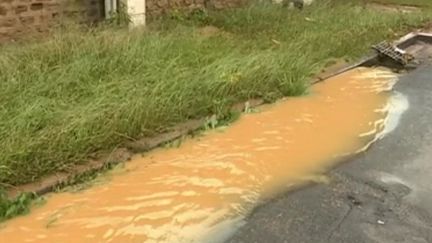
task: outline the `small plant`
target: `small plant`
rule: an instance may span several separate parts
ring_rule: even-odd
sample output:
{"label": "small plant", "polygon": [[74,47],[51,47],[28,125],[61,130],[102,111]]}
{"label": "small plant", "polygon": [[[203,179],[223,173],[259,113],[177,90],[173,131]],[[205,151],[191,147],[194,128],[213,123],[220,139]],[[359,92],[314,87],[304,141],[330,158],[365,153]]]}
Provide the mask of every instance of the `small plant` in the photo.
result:
{"label": "small plant", "polygon": [[130,22],[131,24],[131,19],[128,13],[127,12],[127,7],[124,3],[120,2],[117,11],[115,12],[110,13],[110,18],[107,19],[107,21],[108,25],[119,26],[127,26]]}
{"label": "small plant", "polygon": [[243,112],[247,114],[254,113],[258,112],[258,109],[251,107],[250,102],[248,101],[246,102],[245,103]]}
{"label": "small plant", "polygon": [[6,193],[2,189],[0,192],[0,222],[11,218],[20,215],[28,213],[31,205],[33,201],[36,197],[36,195],[32,193],[23,193],[18,196],[14,199],[9,199]]}
{"label": "small plant", "polygon": [[174,10],[169,12],[168,15],[170,19],[177,21],[182,22],[186,20],[186,14],[184,12],[177,10],[179,9],[174,9]]}
{"label": "small plant", "polygon": [[211,24],[214,20],[211,16],[206,9],[202,9],[201,8],[192,10],[189,15],[189,19],[193,21],[199,23],[203,25],[207,25]]}
{"label": "small plant", "polygon": [[217,127],[219,120],[218,122],[217,116],[213,114],[213,115],[208,118],[206,118],[205,126],[205,130],[214,129]]}
{"label": "small plant", "polygon": [[187,12],[177,9],[170,11],[167,15],[169,19],[176,21],[180,23],[186,23],[188,22],[193,25],[193,24],[198,25],[207,25],[211,24],[214,20],[207,10],[199,8],[193,10],[189,12]]}

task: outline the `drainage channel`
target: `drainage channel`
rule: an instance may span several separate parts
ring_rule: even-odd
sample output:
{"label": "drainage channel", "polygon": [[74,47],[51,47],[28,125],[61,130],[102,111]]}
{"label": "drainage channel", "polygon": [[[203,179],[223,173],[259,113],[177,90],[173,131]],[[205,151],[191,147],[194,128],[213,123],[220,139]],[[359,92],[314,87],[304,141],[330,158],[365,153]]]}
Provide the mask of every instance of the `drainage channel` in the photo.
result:
{"label": "drainage channel", "polygon": [[[157,149],[143,156],[137,156],[104,182],[79,192],[67,192],[48,195],[46,204],[34,208],[31,214],[16,218],[3,224],[0,228],[0,241],[23,242],[222,242],[241,226],[245,218],[251,210],[262,202],[297,185],[311,181],[326,182],[324,172],[347,156],[363,151],[375,141],[396,128],[400,116],[408,107],[408,102],[404,96],[391,90],[398,76],[389,69],[381,67],[365,67],[373,63],[372,58],[362,62],[363,67],[349,67],[342,73],[314,85],[307,96],[286,99],[264,107],[259,112],[244,115],[231,126],[222,130],[210,131],[203,136],[185,141],[179,148]],[[421,44],[427,36],[413,35],[399,44],[405,48]]]}
{"label": "drainage channel", "polygon": [[241,225],[244,218],[256,205],[278,193],[305,182],[326,180],[321,174],[342,157],[363,150],[386,130],[385,125],[391,111],[390,101],[395,97],[390,91],[397,78],[395,74],[386,68],[371,68],[359,67],[314,85],[307,96],[286,99],[263,108],[259,112],[245,115],[231,126],[220,131],[210,131],[202,137],[185,141],[179,148],[158,149],[143,156],[137,156],[120,172],[107,181],[80,192],[50,194],[45,205],[33,209],[31,214],[8,221],[0,231],[0,241],[25,242],[221,242]]}

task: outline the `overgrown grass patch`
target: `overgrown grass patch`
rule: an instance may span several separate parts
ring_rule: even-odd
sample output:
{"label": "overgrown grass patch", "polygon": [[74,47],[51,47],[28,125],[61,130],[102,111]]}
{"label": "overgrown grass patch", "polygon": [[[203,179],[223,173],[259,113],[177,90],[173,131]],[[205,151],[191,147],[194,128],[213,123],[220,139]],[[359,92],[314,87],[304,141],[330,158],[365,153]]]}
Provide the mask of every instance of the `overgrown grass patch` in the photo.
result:
{"label": "overgrown grass patch", "polygon": [[[271,101],[284,96],[301,95],[307,90],[309,77],[319,70],[329,59],[357,57],[366,51],[370,45],[383,39],[388,39],[423,23],[430,17],[429,12],[406,14],[376,12],[353,3],[319,1],[302,12],[268,4],[255,4],[247,8],[208,13],[187,19],[165,19],[153,24],[152,30],[131,32],[117,29],[103,28],[88,30],[71,30],[59,32],[44,42],[17,46],[12,45],[0,47],[0,180],[3,185],[16,185],[33,181],[45,175],[58,171],[67,170],[77,164],[85,162],[92,153],[103,150],[109,150],[131,139],[157,134],[180,122],[213,114],[221,116],[227,115],[232,104],[251,98],[262,98]],[[198,29],[206,24],[219,27],[222,33],[209,36],[200,35]]]}

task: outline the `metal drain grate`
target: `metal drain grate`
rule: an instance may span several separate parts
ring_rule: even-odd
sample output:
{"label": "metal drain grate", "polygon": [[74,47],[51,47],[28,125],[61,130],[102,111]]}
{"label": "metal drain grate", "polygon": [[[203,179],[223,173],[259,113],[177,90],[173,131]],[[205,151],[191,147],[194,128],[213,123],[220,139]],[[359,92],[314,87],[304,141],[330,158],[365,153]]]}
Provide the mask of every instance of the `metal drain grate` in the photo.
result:
{"label": "metal drain grate", "polygon": [[381,56],[385,56],[390,58],[395,61],[403,65],[403,66],[407,66],[414,58],[413,56],[401,50],[389,43],[385,41],[382,42],[376,45],[372,46],[373,49],[378,52]]}

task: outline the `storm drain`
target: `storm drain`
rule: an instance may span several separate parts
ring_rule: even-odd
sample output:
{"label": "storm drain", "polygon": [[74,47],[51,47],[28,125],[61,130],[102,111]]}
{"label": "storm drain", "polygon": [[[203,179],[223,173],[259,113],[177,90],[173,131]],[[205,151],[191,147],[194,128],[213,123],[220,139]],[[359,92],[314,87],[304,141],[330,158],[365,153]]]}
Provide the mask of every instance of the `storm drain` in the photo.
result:
{"label": "storm drain", "polygon": [[414,56],[408,53],[385,41],[384,41],[380,43],[372,46],[373,49],[378,52],[378,55],[382,57],[386,57],[391,59],[396,62],[404,66],[408,66],[408,65],[413,63],[414,59]]}

